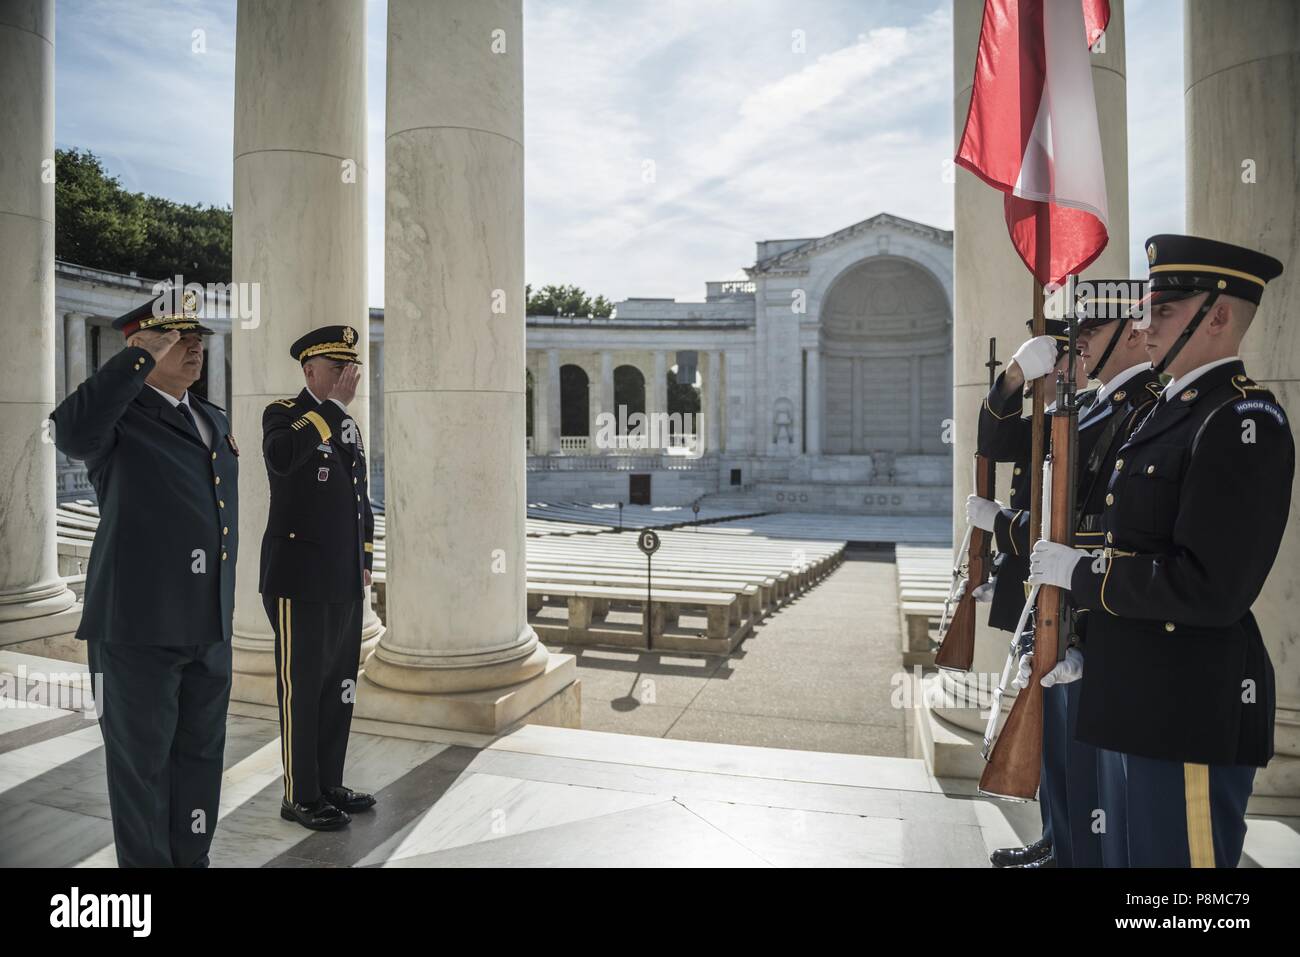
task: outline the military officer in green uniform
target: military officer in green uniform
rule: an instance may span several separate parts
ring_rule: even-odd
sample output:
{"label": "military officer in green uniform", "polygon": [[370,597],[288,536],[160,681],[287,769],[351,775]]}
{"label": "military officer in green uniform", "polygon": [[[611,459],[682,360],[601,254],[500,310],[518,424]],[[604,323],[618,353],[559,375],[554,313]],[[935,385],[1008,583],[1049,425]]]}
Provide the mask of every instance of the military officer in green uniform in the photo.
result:
{"label": "military officer in green uniform", "polygon": [[84,460],[101,510],[89,564],[78,638],[86,641],[90,670],[102,675],[102,701],[98,702],[117,861],[120,866],[205,866],[218,816],[228,698],[231,685],[231,636],[238,526],[237,503],[238,453],[225,411],[189,390],[202,374],[203,336],[213,332],[198,322],[194,292],[169,290],[114,321],[128,343],[53,411],[55,445],[69,457]]}
{"label": "military officer in green uniform", "polygon": [[1120,448],[1107,483],[1101,522],[1106,549],[1100,562],[1044,540],[1034,545],[1030,581],[1069,588],[1075,606],[1089,608],[1086,658],[1081,685],[1076,737],[1102,750],[1124,778],[1129,866],[1237,866],[1244,843],[1246,807],[1255,774],[1274,755],[1274,671],[1251,608],[1264,585],[1282,540],[1290,504],[1295,455],[1290,423],[1273,394],[1250,379],[1237,352],[1269,281],[1282,273],[1280,261],[1254,250],[1193,236],[1157,235],[1147,240],[1151,287],[1141,306],[1148,350],[1156,370],[1172,377],[1151,410]]}
{"label": "military officer in green uniform", "polygon": [[351,814],[374,806],[374,796],[343,786],[343,772],[357,679],[365,590],[369,586],[373,559],[373,514],[368,495],[366,460],[360,428],[347,412],[361,378],[356,329],[349,326],[324,326],[293,343],[289,355],[301,365],[306,385],[296,397],[272,401],[263,413],[263,449],[271,495],[267,526],[262,542],[259,589],[274,632],[284,783],[281,816],[314,830],[332,830],[349,824]]}

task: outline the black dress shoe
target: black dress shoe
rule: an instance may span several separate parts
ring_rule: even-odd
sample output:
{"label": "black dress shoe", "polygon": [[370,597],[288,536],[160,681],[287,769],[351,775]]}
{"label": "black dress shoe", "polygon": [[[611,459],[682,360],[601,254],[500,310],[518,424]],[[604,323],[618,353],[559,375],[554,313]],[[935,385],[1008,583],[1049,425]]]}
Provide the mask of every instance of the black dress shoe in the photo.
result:
{"label": "black dress shoe", "polygon": [[1020,865],[1012,865],[1017,869],[1046,868],[1055,868],[1059,866],[1055,855],[1050,853],[1046,856],[1028,863]]}
{"label": "black dress shoe", "polygon": [[375,805],[376,799],[369,793],[355,791],[343,786],[335,786],[322,788],[323,794],[332,804],[346,812],[354,813],[368,810]]}
{"label": "black dress shoe", "polygon": [[282,799],[280,815],[283,819],[294,821],[309,829],[318,830],[333,830],[349,825],[351,817],[322,796],[307,804],[291,803],[286,799]]}
{"label": "black dress shoe", "polygon": [[1051,855],[1052,845],[1045,837],[1024,847],[995,849],[989,858],[995,868],[1005,867],[1022,866]]}

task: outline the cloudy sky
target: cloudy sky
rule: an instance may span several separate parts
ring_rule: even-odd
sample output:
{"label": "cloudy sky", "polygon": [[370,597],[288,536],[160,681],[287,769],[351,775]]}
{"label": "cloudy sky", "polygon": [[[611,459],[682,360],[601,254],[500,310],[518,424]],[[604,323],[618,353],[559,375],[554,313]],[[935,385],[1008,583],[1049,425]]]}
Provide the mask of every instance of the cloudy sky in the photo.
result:
{"label": "cloudy sky", "polygon": [[[702,300],[705,281],[741,277],[759,239],[819,236],[883,211],[951,229],[953,188],[943,182],[944,164],[952,155],[951,3],[961,0],[525,0],[526,280],[534,285],[571,282],[613,300],[642,295]],[[231,0],[59,0],[56,45],[56,144],[95,151],[125,187],[191,203],[231,203],[235,1]],[[1131,262],[1144,273],[1143,237],[1184,227],[1182,0],[1127,0]],[[368,0],[369,232],[370,303],[383,305],[383,152],[386,1]],[[190,52],[195,29],[204,30],[206,53]],[[643,181],[645,162],[654,163],[654,183]],[[803,51],[793,50],[796,30],[803,39]]]}

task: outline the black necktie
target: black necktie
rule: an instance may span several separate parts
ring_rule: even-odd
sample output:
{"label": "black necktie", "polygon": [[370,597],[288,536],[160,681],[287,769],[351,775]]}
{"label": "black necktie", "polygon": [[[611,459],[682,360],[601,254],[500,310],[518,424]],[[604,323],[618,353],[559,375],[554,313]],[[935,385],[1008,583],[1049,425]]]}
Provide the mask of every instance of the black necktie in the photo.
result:
{"label": "black necktie", "polygon": [[[176,405],[177,411],[185,418],[193,434],[203,443],[203,439],[192,413],[187,403],[181,402]],[[204,442],[205,447],[207,442]]]}

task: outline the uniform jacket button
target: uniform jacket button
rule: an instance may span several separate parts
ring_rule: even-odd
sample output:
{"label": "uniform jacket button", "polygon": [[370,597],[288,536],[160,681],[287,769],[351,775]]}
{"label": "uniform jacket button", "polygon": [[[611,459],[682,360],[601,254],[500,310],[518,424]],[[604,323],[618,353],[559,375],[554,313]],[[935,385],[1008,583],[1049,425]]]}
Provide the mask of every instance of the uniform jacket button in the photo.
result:
{"label": "uniform jacket button", "polygon": [[1112,493],[1108,493],[1105,498],[1105,502],[1108,506],[1114,504],[1114,497]]}
{"label": "uniform jacket button", "polygon": [[1155,470],[1155,466],[1153,463],[1152,465],[1148,465],[1146,470],[1147,474],[1152,474]]}
{"label": "uniform jacket button", "polygon": [[220,476],[215,476],[214,479],[214,483],[218,485],[220,484],[221,480]]}
{"label": "uniform jacket button", "polygon": [[1107,531],[1106,536],[1106,541],[1109,543],[1113,541],[1113,535],[1111,531]]}
{"label": "uniform jacket button", "polygon": [[225,509],[224,508],[224,500],[219,500],[218,504],[219,508]]}
{"label": "uniform jacket button", "polygon": [[1164,627],[1167,632],[1171,632],[1175,630],[1175,626],[1173,622],[1166,621]]}
{"label": "uniform jacket button", "polygon": [[1116,460],[1115,466],[1115,470],[1118,471],[1123,468],[1124,460],[1121,458]]}
{"label": "uniform jacket button", "polygon": [[1020,475],[1022,471],[1021,467],[1016,466],[1013,470],[1013,474],[1016,475]]}
{"label": "uniform jacket button", "polygon": [[227,554],[224,550],[221,557],[223,561],[227,559]]}
{"label": "uniform jacket button", "polygon": [[228,534],[228,526],[223,526],[222,534],[224,535]]}
{"label": "uniform jacket button", "polygon": [[296,537],[295,533],[294,532],[290,532],[288,537],[292,539]]}
{"label": "uniform jacket button", "polygon": [[215,461],[216,460],[217,456],[216,452],[212,452],[211,455],[211,459]]}

